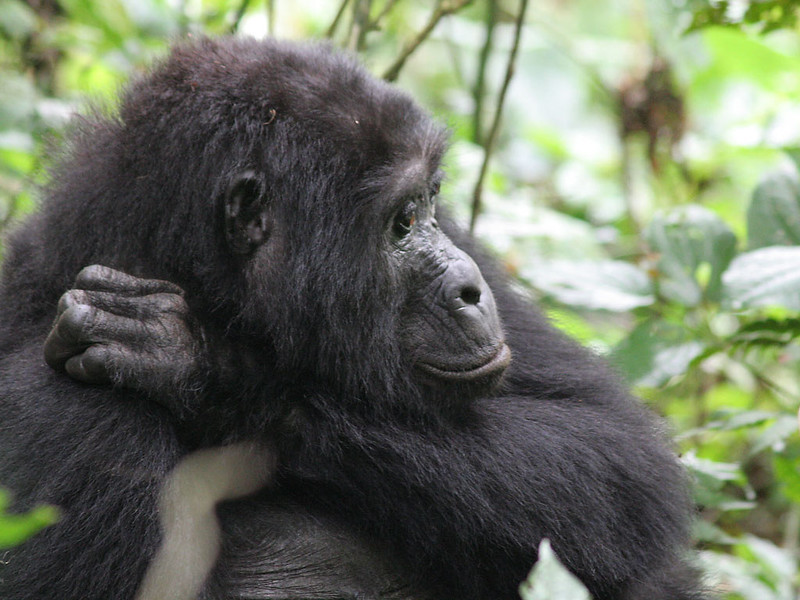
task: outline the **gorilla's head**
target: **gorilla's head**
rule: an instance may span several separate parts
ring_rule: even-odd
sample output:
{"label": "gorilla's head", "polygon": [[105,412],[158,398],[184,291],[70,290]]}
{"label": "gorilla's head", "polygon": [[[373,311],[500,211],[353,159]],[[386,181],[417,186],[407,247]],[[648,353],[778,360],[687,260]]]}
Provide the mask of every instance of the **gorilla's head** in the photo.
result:
{"label": "gorilla's head", "polygon": [[404,93],[369,76],[351,57],[322,46],[239,39],[201,39],[178,46],[162,64],[126,91],[110,143],[103,149],[116,180],[113,207],[123,228],[134,218],[150,243],[130,248],[131,265],[115,265],[183,285],[195,313],[229,332],[264,345],[265,367],[281,374],[351,390],[354,394],[390,392],[408,382],[469,395],[495,384],[511,359],[491,292],[472,258],[455,246],[439,226],[436,204],[447,134]]}

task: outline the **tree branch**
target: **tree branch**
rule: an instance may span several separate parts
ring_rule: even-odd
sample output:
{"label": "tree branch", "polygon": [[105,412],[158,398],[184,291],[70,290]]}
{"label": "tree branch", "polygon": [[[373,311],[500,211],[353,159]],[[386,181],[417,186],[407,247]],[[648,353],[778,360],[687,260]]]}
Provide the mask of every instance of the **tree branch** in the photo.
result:
{"label": "tree branch", "polygon": [[272,37],[275,33],[276,18],[275,13],[275,6],[278,0],[266,0],[266,7],[268,26],[268,34]]}
{"label": "tree branch", "polygon": [[392,65],[384,73],[383,78],[388,81],[395,81],[406,61],[430,34],[442,18],[458,11],[471,2],[471,0],[440,0],[437,5],[428,22],[420,33],[408,44],[404,48],[400,55]]}
{"label": "tree branch", "polygon": [[379,14],[370,22],[370,30],[377,30],[380,26],[380,22],[389,14],[396,4],[397,4],[398,0],[388,0],[384,6],[381,10]]}
{"label": "tree branch", "polygon": [[351,28],[347,46],[354,51],[359,52],[364,49],[366,41],[366,36],[370,29],[370,15],[372,0],[357,0],[353,8],[353,18],[351,24]]}
{"label": "tree branch", "polygon": [[478,71],[473,92],[474,101],[473,128],[473,141],[477,144],[481,144],[483,140],[483,125],[482,121],[483,106],[483,102],[485,94],[485,77],[488,60],[492,50],[495,26],[497,22],[497,15],[498,11],[497,0],[489,0],[486,18],[486,38],[479,57]]}
{"label": "tree branch", "polygon": [[342,0],[342,2],[333,21],[326,32],[325,37],[329,39],[333,37],[338,26],[344,14],[348,4],[350,0]]}
{"label": "tree branch", "polygon": [[507,91],[514,74],[516,58],[520,42],[528,0],[521,0],[519,12],[516,19],[514,40],[512,48],[509,54],[505,77],[500,91],[492,124],[485,145],[484,159],[479,174],[474,191],[470,224],[470,232],[474,231],[476,221],[481,209],[481,203],[483,184],[491,155],[495,146],[501,120],[503,107]]}
{"label": "tree branch", "polygon": [[230,33],[235,33],[239,26],[246,10],[247,10],[250,0],[242,0],[242,1],[236,13],[235,19],[230,28]]}

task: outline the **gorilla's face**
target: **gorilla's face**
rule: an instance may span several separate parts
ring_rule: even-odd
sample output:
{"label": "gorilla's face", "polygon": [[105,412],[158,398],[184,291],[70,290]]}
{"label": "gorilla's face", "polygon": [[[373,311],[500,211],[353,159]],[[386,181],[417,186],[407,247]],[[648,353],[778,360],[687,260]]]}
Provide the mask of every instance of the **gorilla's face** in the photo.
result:
{"label": "gorilla's face", "polygon": [[492,293],[475,262],[464,252],[455,246],[439,227],[436,216],[436,201],[440,177],[438,173],[428,180],[422,174],[424,169],[407,169],[414,173],[406,178],[404,190],[398,195],[386,227],[393,267],[400,273],[406,299],[402,307],[399,330],[401,347],[416,371],[429,383],[442,384],[457,383],[483,386],[496,382],[510,362],[510,350],[506,344]]}
{"label": "gorilla's face", "polygon": [[[317,365],[333,362],[319,356],[345,352],[351,362],[364,354],[369,365],[380,365],[393,357],[374,355],[398,353],[395,363],[412,368],[412,379],[429,386],[444,387],[456,384],[466,390],[485,391],[497,383],[511,358],[491,291],[474,261],[448,238],[437,222],[436,203],[441,175],[437,161],[418,156],[383,171],[378,184],[371,185],[361,213],[348,225],[336,222],[337,212],[321,202],[304,217],[305,233],[299,223],[289,224],[297,215],[287,213],[286,206],[275,206],[263,177],[253,172],[244,172],[231,187],[225,207],[225,229],[230,249],[265,263],[263,279],[276,288],[291,288],[296,296],[271,301],[270,314],[284,313],[280,320],[298,323],[297,330],[313,331],[303,354]],[[274,269],[274,264],[295,263],[291,269]],[[317,222],[321,231],[306,238],[313,229]],[[283,340],[297,335],[286,329]]]}
{"label": "gorilla's face", "polygon": [[[241,259],[234,267],[244,272],[246,330],[265,331],[283,371],[354,389],[395,389],[400,379],[440,388],[463,386],[468,397],[495,384],[511,360],[491,291],[473,260],[453,244],[438,226],[435,203],[441,177],[440,164],[447,142],[446,132],[402,92],[373,79],[347,61],[330,70],[295,73],[284,81],[262,83],[265,98],[277,85],[291,102],[278,99],[260,138],[236,147],[236,152],[248,152],[233,163],[222,211],[227,251]],[[385,382],[380,388],[369,381]]]}

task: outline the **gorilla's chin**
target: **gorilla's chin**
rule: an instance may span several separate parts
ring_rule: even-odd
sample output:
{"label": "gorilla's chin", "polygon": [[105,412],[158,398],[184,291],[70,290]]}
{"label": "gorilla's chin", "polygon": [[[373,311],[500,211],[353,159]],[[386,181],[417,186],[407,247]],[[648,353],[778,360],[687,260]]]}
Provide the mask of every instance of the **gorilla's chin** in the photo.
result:
{"label": "gorilla's chin", "polygon": [[500,342],[487,357],[480,362],[468,363],[451,362],[450,364],[445,364],[441,361],[432,361],[420,360],[415,366],[429,378],[444,384],[458,383],[483,384],[494,381],[498,381],[511,362],[511,350],[505,342]]}

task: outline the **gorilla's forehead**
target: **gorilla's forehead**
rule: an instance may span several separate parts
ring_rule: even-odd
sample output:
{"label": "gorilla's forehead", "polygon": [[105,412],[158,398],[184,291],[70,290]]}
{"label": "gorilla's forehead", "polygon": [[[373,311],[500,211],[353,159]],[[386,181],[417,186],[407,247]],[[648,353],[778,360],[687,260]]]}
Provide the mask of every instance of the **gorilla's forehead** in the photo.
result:
{"label": "gorilla's forehead", "polygon": [[381,171],[374,179],[374,185],[382,196],[397,199],[417,196],[429,193],[432,182],[437,181],[442,177],[439,168],[439,157],[430,153],[420,153],[403,157],[396,160]]}
{"label": "gorilla's forehead", "polygon": [[337,144],[342,151],[361,152],[372,165],[409,157],[426,157],[436,163],[446,148],[447,136],[445,129],[436,123],[407,94],[369,74],[354,57],[327,44],[232,38],[209,39],[201,38],[178,45],[162,67],[161,77],[155,76],[166,86],[161,100],[180,89],[192,96],[204,107],[216,106],[215,114],[226,114],[235,119],[259,117],[262,122],[290,119],[300,124],[305,133],[322,137]]}

